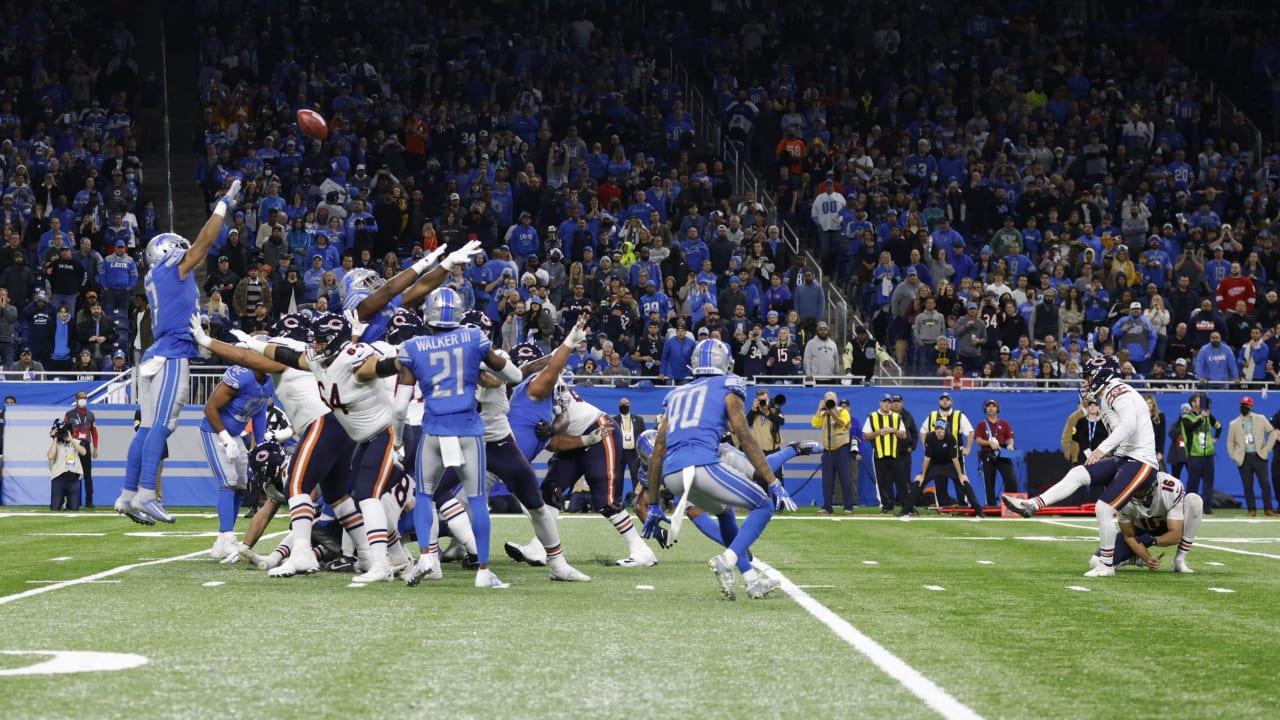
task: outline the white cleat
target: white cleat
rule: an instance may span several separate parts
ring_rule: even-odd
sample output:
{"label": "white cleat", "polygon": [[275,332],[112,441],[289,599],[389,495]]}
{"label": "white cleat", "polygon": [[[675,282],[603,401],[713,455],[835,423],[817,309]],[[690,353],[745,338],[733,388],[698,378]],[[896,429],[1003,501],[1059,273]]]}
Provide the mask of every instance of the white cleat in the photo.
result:
{"label": "white cleat", "polygon": [[492,571],[486,568],[477,571],[477,573],[474,584],[476,588],[507,589],[510,585],[501,581]]}
{"label": "white cleat", "polygon": [[579,571],[564,561],[559,562],[552,565],[549,575],[551,581],[572,582],[588,582],[592,579],[587,575]]}
{"label": "white cleat", "polygon": [[1003,503],[1009,510],[1018,514],[1025,518],[1030,518],[1037,512],[1038,508],[1036,503],[1027,499],[1002,494],[1001,499]]}
{"label": "white cleat", "polygon": [[236,556],[237,550],[237,543],[234,533],[220,533],[214,543],[210,552],[211,556],[216,560],[221,562],[226,560],[229,556]]}
{"label": "white cleat", "polygon": [[1187,574],[1194,573],[1194,570],[1189,567],[1185,558],[1175,557],[1173,564],[1173,572],[1178,573],[1183,573]]}
{"label": "white cleat", "polygon": [[736,600],[734,567],[723,554],[715,556],[709,560],[708,564],[710,568],[716,576],[722,593],[729,600]]}
{"label": "white cleat", "polygon": [[352,578],[352,582],[362,584],[366,584],[378,582],[389,582],[395,579],[392,568],[389,562],[385,561],[375,561],[368,571],[357,575]]}
{"label": "white cleat", "polygon": [[269,569],[268,576],[274,578],[286,578],[298,575],[312,574],[320,571],[319,563],[313,552],[307,551],[293,554],[277,567]]}
{"label": "white cleat", "polygon": [[765,576],[760,576],[754,582],[747,584],[746,590],[749,598],[754,599],[763,599],[780,586],[780,581],[776,578]]}
{"label": "white cleat", "polygon": [[523,562],[536,567],[546,566],[547,562],[546,550],[539,543],[535,542],[529,545],[522,545],[512,542],[505,542],[504,549],[509,557],[517,562]]}
{"label": "white cleat", "polygon": [[423,555],[405,572],[402,578],[407,586],[414,587],[424,580],[430,581],[442,579],[443,575],[442,570],[425,555]]}
{"label": "white cleat", "polygon": [[1098,566],[1085,573],[1084,572],[1084,577],[1111,577],[1115,575],[1115,569],[1099,562]]}
{"label": "white cleat", "polygon": [[615,565],[625,567],[647,567],[656,566],[658,562],[657,556],[652,550],[645,546],[642,551],[639,549],[633,550],[631,556],[618,560]]}

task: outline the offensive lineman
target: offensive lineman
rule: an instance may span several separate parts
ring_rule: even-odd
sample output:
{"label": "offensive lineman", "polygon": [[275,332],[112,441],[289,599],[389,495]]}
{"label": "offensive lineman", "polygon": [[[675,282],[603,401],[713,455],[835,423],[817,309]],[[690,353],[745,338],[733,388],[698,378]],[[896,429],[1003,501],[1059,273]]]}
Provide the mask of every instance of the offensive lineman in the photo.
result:
{"label": "offensive lineman", "polygon": [[1113,356],[1101,356],[1088,359],[1083,366],[1084,384],[1080,391],[1082,405],[1090,398],[1097,397],[1109,435],[1088,457],[1084,465],[1072,468],[1063,479],[1036,498],[1022,499],[1007,495],[1001,496],[1005,506],[1025,517],[1030,517],[1042,508],[1064,500],[1080,488],[1096,485],[1106,485],[1095,508],[1099,539],[1099,562],[1084,575],[1089,578],[1114,576],[1115,533],[1114,518],[1134,496],[1146,493],[1155,479],[1158,469],[1155,438],[1148,407],[1139,393],[1121,380],[1119,363]]}

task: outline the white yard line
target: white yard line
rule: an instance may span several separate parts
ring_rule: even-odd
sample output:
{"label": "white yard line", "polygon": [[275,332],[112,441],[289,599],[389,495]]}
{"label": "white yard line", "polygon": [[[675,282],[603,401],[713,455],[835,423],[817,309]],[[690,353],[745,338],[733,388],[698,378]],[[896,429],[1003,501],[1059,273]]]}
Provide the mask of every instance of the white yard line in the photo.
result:
{"label": "white yard line", "polygon": [[1255,552],[1242,550],[1214,545],[1207,545],[1198,541],[1193,545],[1193,549],[1207,549],[1220,551],[1237,554],[1261,557],[1280,560],[1280,555]]}
{"label": "white yard line", "polygon": [[[132,570],[149,566],[160,565],[207,555],[210,550],[204,549],[199,551],[160,559],[121,566],[97,573],[79,578],[58,582],[7,596],[0,596],[0,605],[6,604],[68,587],[91,583]],[[260,539],[268,539],[285,535],[289,531],[283,531],[264,536]]]}
{"label": "white yard line", "polygon": [[981,720],[981,716],[875,641],[858,630],[848,622],[797,586],[782,574],[756,557],[755,565],[780,580],[782,590],[810,614],[825,625],[839,637],[869,659],[879,668],[947,720]]}

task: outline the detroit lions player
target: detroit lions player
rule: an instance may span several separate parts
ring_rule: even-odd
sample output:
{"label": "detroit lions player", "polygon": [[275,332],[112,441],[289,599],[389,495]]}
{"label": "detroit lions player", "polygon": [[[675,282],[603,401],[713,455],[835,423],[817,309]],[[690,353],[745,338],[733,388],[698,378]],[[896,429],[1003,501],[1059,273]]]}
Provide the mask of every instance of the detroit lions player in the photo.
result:
{"label": "detroit lions player", "polygon": [[[742,379],[732,373],[733,359],[729,347],[721,341],[706,338],[695,346],[692,359],[692,373],[699,378],[690,384],[676,388],[665,398],[649,463],[648,525],[655,527],[666,518],[660,503],[660,486],[664,483],[673,494],[689,494],[690,502],[717,515],[727,550],[708,561],[726,598],[736,599],[734,566],[741,572],[749,598],[763,598],[781,583],[775,578],[762,576],[751,566],[748,556],[751,545],[758,539],[772,517],[776,503],[793,508],[794,504],[774,474],[746,422],[744,407],[746,392]],[[730,430],[753,468],[755,481],[719,458],[720,438]],[[734,522],[729,507],[742,506],[749,511],[740,529]]]}
{"label": "detroit lions player", "polygon": [[150,309],[154,341],[146,351],[138,368],[141,423],[130,444],[122,492],[115,502],[114,509],[140,523],[175,522],[155,494],[156,476],[169,437],[176,429],[180,413],[189,395],[188,362],[199,354],[189,328],[190,314],[198,312],[199,288],[195,273],[218,236],[225,217],[236,205],[240,192],[240,180],[235,180],[214,207],[212,214],[200,231],[194,244],[174,233],[160,233],[147,244],[145,255],[149,267],[144,285]]}
{"label": "detroit lions player", "polygon": [[472,256],[482,251],[480,241],[473,240],[465,244],[462,248],[447,255],[435,269],[427,270],[448,249],[444,244],[386,282],[372,269],[356,269],[348,272],[343,280],[343,314],[358,332],[360,341],[366,343],[382,340],[396,310],[402,307],[415,307],[446,279],[455,265],[468,266]]}
{"label": "detroit lions player", "polygon": [[1080,392],[1082,406],[1091,398],[1097,398],[1109,435],[1087,458],[1084,465],[1072,468],[1063,479],[1035,498],[1025,499],[1004,495],[1001,501],[1011,510],[1027,518],[1046,506],[1063,501],[1080,488],[1096,485],[1106,486],[1096,504],[1095,514],[1099,536],[1099,564],[1086,573],[1086,577],[1114,576],[1115,516],[1133,497],[1147,492],[1158,471],[1155,438],[1148,407],[1138,392],[1120,379],[1120,365],[1113,356],[1098,356],[1086,361],[1082,370],[1084,382]]}
{"label": "detroit lions player", "polygon": [[274,382],[263,372],[233,365],[226,370],[204,406],[204,418],[200,425],[203,449],[218,482],[217,509],[220,533],[210,552],[215,559],[231,562],[239,559],[234,528],[243,495],[248,483],[248,454],[241,436],[251,422],[254,445],[263,443],[266,430],[266,411],[275,392]]}
{"label": "detroit lions player", "polygon": [[[1118,513],[1119,532],[1115,536],[1114,567],[1132,564],[1159,570],[1162,556],[1152,556],[1146,548],[1156,546],[1169,546],[1176,543],[1178,547],[1173,560],[1173,571],[1179,573],[1193,573],[1185,559],[1195,540],[1203,519],[1203,501],[1197,493],[1186,493],[1180,479],[1162,471],[1144,494],[1135,495]],[[1100,548],[1090,559],[1091,569],[1101,566]]]}
{"label": "detroit lions player", "polygon": [[396,420],[402,424],[412,397],[409,386],[417,384],[427,401],[424,406],[423,433],[415,469],[417,500],[414,517],[421,553],[417,563],[404,578],[410,587],[439,572],[438,548],[431,545],[433,495],[447,467],[454,468],[471,505],[479,568],[474,586],[486,588],[507,588],[488,568],[490,524],[485,473],[484,425],[477,408],[476,389],[482,366],[507,384],[520,381],[520,373],[507,357],[492,348],[489,338],[476,328],[459,326],[465,310],[461,295],[448,288],[437,288],[427,298],[425,320],[430,334],[411,339],[401,346],[398,357],[378,362],[377,373],[383,376],[398,374],[401,387],[394,401]]}

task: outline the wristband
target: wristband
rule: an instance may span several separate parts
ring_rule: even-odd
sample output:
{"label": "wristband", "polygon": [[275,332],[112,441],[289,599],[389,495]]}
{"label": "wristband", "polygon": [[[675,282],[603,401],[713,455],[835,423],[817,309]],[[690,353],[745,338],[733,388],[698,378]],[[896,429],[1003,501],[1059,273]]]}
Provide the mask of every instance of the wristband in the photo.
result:
{"label": "wristband", "polygon": [[261,354],[265,354],[265,351],[268,345],[267,341],[256,339],[250,339],[243,342],[245,347],[254,352]]}
{"label": "wristband", "polygon": [[221,199],[215,204],[212,214],[220,218],[224,218],[227,212],[227,203]]}

